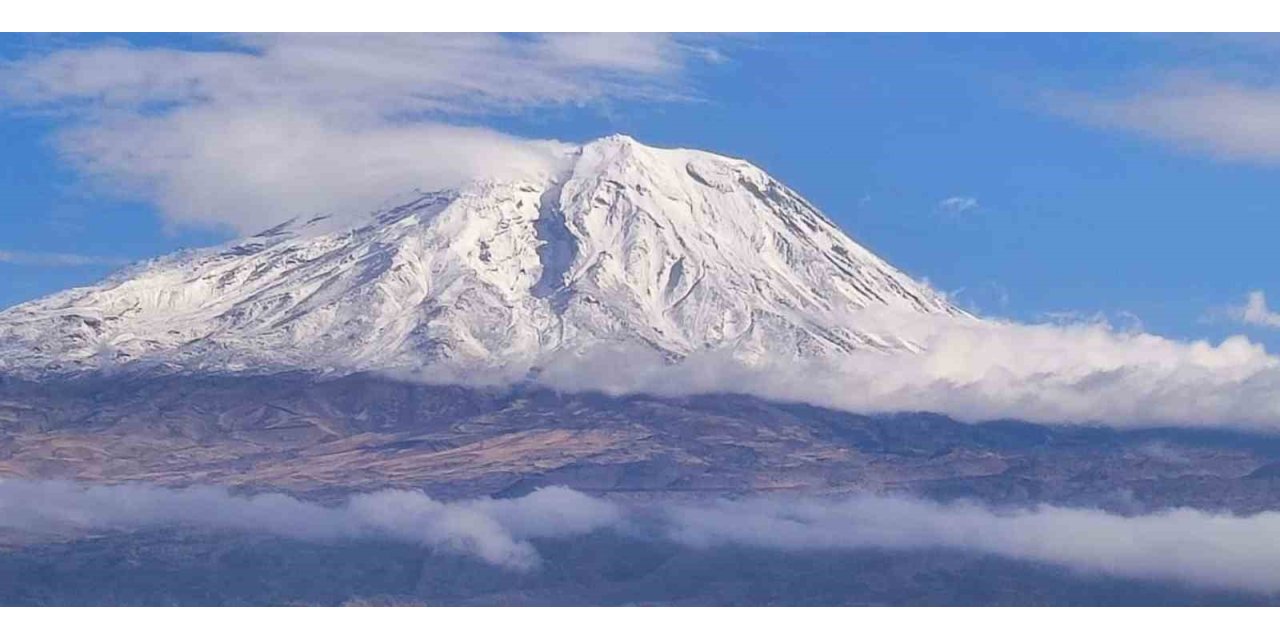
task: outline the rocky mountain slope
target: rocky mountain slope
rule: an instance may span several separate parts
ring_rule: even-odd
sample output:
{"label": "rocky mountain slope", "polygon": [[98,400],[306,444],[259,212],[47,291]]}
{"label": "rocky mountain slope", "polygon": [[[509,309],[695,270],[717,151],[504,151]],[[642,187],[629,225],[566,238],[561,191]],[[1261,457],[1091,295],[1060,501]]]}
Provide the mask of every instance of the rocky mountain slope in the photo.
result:
{"label": "rocky mountain slope", "polygon": [[31,381],[0,378],[0,478],[71,479],[88,483],[136,482],[169,486],[216,485],[321,497],[393,487],[421,489],[440,499],[523,495],[538,487],[559,485],[594,494],[641,496],[743,495],[764,492],[838,493],[895,492],[1017,505],[1041,502],[1127,511],[1180,507],[1249,513],[1280,508],[1280,438],[1270,435],[1179,428],[1114,430],[1105,428],[1055,427],[1008,421],[968,424],[931,414],[862,415],[735,395],[705,395],[677,398],[560,393],[535,387],[486,389],[423,385],[362,373],[322,380],[293,373],[268,375],[83,376],[64,380]]}

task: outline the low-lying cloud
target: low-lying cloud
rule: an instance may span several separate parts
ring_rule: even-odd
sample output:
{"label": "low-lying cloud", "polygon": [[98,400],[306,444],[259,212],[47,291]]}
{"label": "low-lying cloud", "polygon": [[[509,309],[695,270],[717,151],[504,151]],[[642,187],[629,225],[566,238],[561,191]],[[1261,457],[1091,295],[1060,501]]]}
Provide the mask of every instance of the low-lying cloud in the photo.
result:
{"label": "low-lying cloud", "polygon": [[[674,364],[643,348],[611,346],[558,356],[543,365],[537,379],[541,384],[567,392],[597,391],[615,395],[646,394],[673,397],[707,393],[740,393],[861,413],[920,411],[941,413],[963,420],[1018,419],[1051,424],[1098,424],[1120,427],[1185,426],[1217,427],[1270,431],[1280,428],[1280,359],[1241,335],[1218,342],[1174,340],[1135,330],[1120,330],[1102,321],[1036,324],[866,311],[849,322],[867,332],[905,337],[922,348],[917,352],[857,352],[841,356],[807,360],[766,359],[749,363],[727,351],[695,353]],[[416,379],[477,384],[505,384],[521,378],[523,373],[463,373],[432,369]]]}
{"label": "low-lying cloud", "polygon": [[60,481],[0,480],[0,528],[30,533],[62,533],[166,527],[190,527],[224,531],[265,533],[299,540],[328,541],[375,538],[414,543],[473,556],[494,565],[524,570],[538,566],[539,559],[528,538],[579,535],[620,521],[616,506],[567,489],[547,488],[516,500],[474,500],[449,503],[437,501],[420,492],[390,490],[352,496],[340,506],[328,507],[276,493],[236,495],[221,487],[167,488],[143,485],[86,486]]}
{"label": "low-lying cloud", "polygon": [[944,504],[903,497],[856,496],[840,498],[794,496],[624,504],[561,488],[544,488],[522,498],[441,502],[415,491],[386,491],[357,495],[336,506],[325,506],[278,494],[236,495],[215,487],[175,489],[136,485],[84,486],[63,482],[0,480],[0,528],[38,534],[181,527],[268,534],[293,539],[330,542],[358,539],[380,539],[421,544],[517,571],[536,570],[542,562],[532,541],[609,530],[625,535],[650,535],[695,549],[731,545],[788,551],[874,548],[901,550],[943,548],[991,554],[1116,576],[1176,581],[1194,585],[1272,593],[1280,590],[1280,551],[1272,542],[1280,532],[1280,512],[1238,516],[1181,509],[1138,516],[1122,516],[1096,510],[1047,506],[998,510],[975,503]]}
{"label": "low-lying cloud", "polygon": [[947,505],[913,499],[861,496],[839,500],[758,498],[675,508],[668,513],[669,535],[678,542],[699,547],[730,544],[792,550],[877,548],[892,549],[949,548],[987,553],[1118,576],[1175,581],[1197,585],[1272,593],[1280,589],[1280,554],[1270,542],[1280,531],[1280,514],[1271,512],[1244,517],[1181,509],[1141,516],[1122,516],[1096,510],[1040,506],[1033,508],[999,511],[977,504],[960,503]]}

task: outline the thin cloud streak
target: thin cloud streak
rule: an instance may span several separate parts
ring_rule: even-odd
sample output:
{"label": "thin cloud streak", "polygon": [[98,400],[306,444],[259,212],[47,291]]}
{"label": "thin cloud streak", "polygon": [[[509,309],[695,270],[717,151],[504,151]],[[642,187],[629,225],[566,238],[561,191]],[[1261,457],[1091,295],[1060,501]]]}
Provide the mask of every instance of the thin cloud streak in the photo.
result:
{"label": "thin cloud streak", "polygon": [[63,253],[31,252],[0,250],[0,263],[24,266],[53,267],[113,266],[119,266],[128,264],[130,260],[119,258]]}
{"label": "thin cloud streak", "polygon": [[1061,115],[1094,126],[1128,131],[1184,149],[1222,159],[1267,164],[1280,163],[1280,87],[1197,77],[1178,77],[1165,83],[1117,97],[1089,95],[1055,95],[1048,100],[1049,109]]}
{"label": "thin cloud streak", "polygon": [[199,104],[247,108],[284,106],[328,113],[385,116],[431,113],[482,113],[561,104],[585,104],[609,98],[674,99],[685,96],[678,77],[694,50],[664,34],[554,34],[519,36],[491,34],[240,34],[226,37],[227,50],[209,51],[107,45],[59,51],[6,64],[7,95],[14,104],[62,108],[66,110],[168,108]]}

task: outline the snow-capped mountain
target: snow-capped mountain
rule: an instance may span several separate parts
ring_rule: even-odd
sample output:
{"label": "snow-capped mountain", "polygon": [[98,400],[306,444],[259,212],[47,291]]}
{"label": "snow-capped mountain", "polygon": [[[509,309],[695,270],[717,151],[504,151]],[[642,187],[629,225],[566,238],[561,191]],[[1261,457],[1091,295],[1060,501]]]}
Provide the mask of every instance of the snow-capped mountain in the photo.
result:
{"label": "snow-capped mountain", "polygon": [[705,349],[727,349],[744,358],[799,357],[856,350],[913,348],[897,336],[863,332],[849,316],[857,310],[881,305],[926,314],[964,314],[943,297],[900,272],[860,246],[800,196],[749,163],[699,151],[651,148],[624,136],[610,136],[571,150],[563,169],[544,179],[478,182],[460,190],[422,194],[366,215],[296,220],[224,246],[175,254],[134,266],[97,285],[65,291],[0,312],[0,368],[30,371],[71,371],[113,364],[158,362],[196,369],[290,368],[347,370],[418,367],[435,363],[537,364],[540,359],[609,342],[643,344],[672,359]]}

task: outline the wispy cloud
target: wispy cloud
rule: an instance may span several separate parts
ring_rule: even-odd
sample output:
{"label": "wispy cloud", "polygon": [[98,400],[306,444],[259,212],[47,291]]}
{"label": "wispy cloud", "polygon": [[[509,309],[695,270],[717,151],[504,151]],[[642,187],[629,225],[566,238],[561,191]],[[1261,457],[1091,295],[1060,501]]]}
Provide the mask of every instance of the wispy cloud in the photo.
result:
{"label": "wispy cloud", "polygon": [[1280,85],[1254,84],[1203,77],[1178,77],[1150,87],[1118,96],[1057,95],[1053,100],[1053,109],[1067,116],[1093,125],[1130,131],[1186,149],[1226,159],[1267,163],[1280,162]]}
{"label": "wispy cloud", "polygon": [[474,177],[520,176],[553,170],[563,146],[553,141],[526,141],[488,129],[457,125],[472,116],[537,108],[564,108],[626,100],[670,101],[689,98],[685,72],[690,65],[718,59],[706,41],[656,34],[491,35],[487,34],[372,35],[278,34],[232,36],[218,52],[110,45],[62,50],[0,65],[0,88],[9,107],[60,116],[67,125],[58,138],[63,155],[87,176],[122,195],[146,198],[178,222],[228,224],[244,232],[298,215],[363,207],[407,188],[442,189]]}
{"label": "wispy cloud", "polygon": [[64,253],[31,252],[0,250],[0,263],[27,266],[56,267],[107,266],[117,266],[129,263],[127,259]]}
{"label": "wispy cloud", "polygon": [[942,200],[937,203],[937,208],[944,213],[953,214],[961,214],[979,209],[979,203],[976,198],[968,196],[951,196]]}
{"label": "wispy cloud", "polygon": [[558,34],[519,36],[488,34],[267,34],[228,36],[225,49],[217,51],[111,45],[63,50],[6,64],[6,93],[19,104],[57,106],[70,110],[89,108],[162,108],[202,103],[244,107],[284,105],[322,112],[381,116],[390,114],[491,112],[558,104],[583,104],[610,98],[674,99],[685,95],[678,78],[690,55],[703,55],[673,37],[657,34]]}

